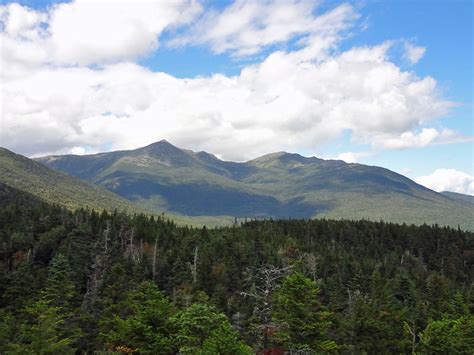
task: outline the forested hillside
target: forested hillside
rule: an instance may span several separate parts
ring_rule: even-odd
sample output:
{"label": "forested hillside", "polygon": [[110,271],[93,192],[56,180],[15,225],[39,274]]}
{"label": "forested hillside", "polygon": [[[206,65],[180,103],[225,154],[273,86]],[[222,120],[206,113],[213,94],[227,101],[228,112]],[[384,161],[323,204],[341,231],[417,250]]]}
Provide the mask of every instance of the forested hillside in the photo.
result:
{"label": "forested hillside", "polygon": [[[29,203],[28,196],[22,195],[20,199],[4,198],[0,213],[0,353],[29,354],[52,353],[65,354],[77,351],[99,351],[103,354],[135,353],[144,354],[248,354],[265,348],[302,349],[348,353],[470,353],[474,347],[474,262],[474,234],[456,229],[433,226],[410,226],[383,223],[323,220],[253,221],[239,226],[214,229],[179,227],[172,222],[160,218],[85,210],[72,211],[39,202]],[[3,195],[16,193],[7,189]]]}
{"label": "forested hillside", "polygon": [[57,171],[50,169],[43,165],[25,157],[0,147],[0,183],[36,196],[41,199],[47,202],[60,204],[68,208],[72,209],[80,207],[85,207],[101,209],[112,209],[116,208],[133,212],[145,212],[145,209],[134,205],[125,199],[101,187],[86,182]]}
{"label": "forested hillside", "polygon": [[[33,160],[0,147],[0,195],[4,198],[11,198],[3,192],[7,189],[16,191],[16,196],[27,195],[46,202],[59,204],[70,209],[84,208],[101,209],[112,211],[116,209],[125,210],[130,213],[160,214],[164,211],[151,210],[136,204],[102,187],[86,182],[50,168]],[[171,218],[179,224],[188,224],[201,226],[205,224],[210,225],[227,225],[232,223],[233,218],[229,216],[207,217],[203,216],[196,218],[167,213],[167,217]]]}
{"label": "forested hillside", "polygon": [[474,204],[474,196],[470,195],[463,194],[454,192],[444,191],[440,193],[442,194],[456,200],[466,203]]}
{"label": "forested hillside", "polygon": [[127,151],[117,151],[81,156],[69,155],[44,157],[36,159],[50,167],[101,186],[127,199],[152,210],[188,216],[228,216],[262,218],[333,218],[381,220],[400,223],[430,224],[435,223],[474,230],[474,205],[458,199],[447,197],[420,185],[406,177],[384,168],[359,164],[348,164],[340,160],[327,160],[283,152],[272,153],[246,162],[234,162],[224,161],[209,153],[181,149],[164,140],[145,147]]}

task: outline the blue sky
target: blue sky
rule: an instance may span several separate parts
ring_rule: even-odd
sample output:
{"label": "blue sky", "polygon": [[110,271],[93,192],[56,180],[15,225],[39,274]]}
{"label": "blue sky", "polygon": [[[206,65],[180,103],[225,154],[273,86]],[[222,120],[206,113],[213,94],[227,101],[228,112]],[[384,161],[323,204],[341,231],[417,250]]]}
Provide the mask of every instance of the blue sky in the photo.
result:
{"label": "blue sky", "polygon": [[154,1],[122,3],[122,13],[108,0],[65,2],[60,6],[55,1],[20,1],[16,3],[3,0],[0,18],[4,48],[2,79],[10,86],[5,95],[15,98],[1,109],[6,113],[0,123],[0,145],[31,156],[55,153],[91,153],[103,150],[135,148],[164,138],[183,148],[209,151],[227,160],[244,160],[277,150],[283,150],[386,167],[414,178],[432,188],[474,194],[473,138],[473,1],[394,1],[252,1],[203,1],[185,0],[174,4]]}

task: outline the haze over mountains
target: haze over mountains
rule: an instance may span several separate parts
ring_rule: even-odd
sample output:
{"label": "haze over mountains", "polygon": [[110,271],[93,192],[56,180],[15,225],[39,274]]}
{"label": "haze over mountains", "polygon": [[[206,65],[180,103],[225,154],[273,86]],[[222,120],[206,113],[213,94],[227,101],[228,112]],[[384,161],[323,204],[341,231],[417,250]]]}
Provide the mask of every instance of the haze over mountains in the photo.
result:
{"label": "haze over mountains", "polygon": [[128,200],[151,210],[164,211],[190,216],[225,216],[271,218],[310,218],[317,217],[383,220],[395,222],[416,223],[435,223],[462,227],[468,229],[474,229],[474,205],[465,198],[437,193],[420,185],[401,175],[383,168],[303,156],[284,152],[270,154],[242,163],[223,161],[206,152],[196,152],[178,148],[166,141],[161,141],[139,149],[80,156],[75,155],[51,156],[36,159],[47,166],[104,187]]}

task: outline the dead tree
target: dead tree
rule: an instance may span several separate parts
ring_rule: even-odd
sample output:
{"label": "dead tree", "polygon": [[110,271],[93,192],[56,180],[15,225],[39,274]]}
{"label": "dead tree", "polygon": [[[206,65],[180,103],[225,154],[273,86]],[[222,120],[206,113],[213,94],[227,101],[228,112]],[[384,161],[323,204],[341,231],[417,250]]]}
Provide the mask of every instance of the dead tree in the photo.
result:
{"label": "dead tree", "polygon": [[110,231],[111,231],[110,220],[107,220],[106,223],[106,230],[104,232],[105,242],[105,246],[104,248],[106,254],[108,250],[108,243]]}
{"label": "dead tree", "polygon": [[153,279],[157,278],[156,277],[156,265],[157,249],[158,237],[155,238],[155,239],[153,251],[152,271]]}
{"label": "dead tree", "polygon": [[136,263],[140,262],[140,255],[142,247],[141,246],[141,240],[140,242],[140,246],[136,247],[134,243],[135,233],[134,228],[131,228],[130,232],[129,241],[128,245],[125,251],[125,257],[130,258]]}
{"label": "dead tree", "polygon": [[303,259],[305,262],[305,266],[308,270],[311,275],[314,282],[317,282],[317,277],[318,259],[314,254],[310,253],[304,253],[303,255]]}
{"label": "dead tree", "polygon": [[198,252],[199,248],[200,247],[196,246],[194,252],[194,254],[193,263],[188,262],[188,265],[190,268],[193,281],[193,285],[195,285],[197,281],[197,272],[198,256]]}
{"label": "dead tree", "polygon": [[86,292],[84,296],[82,306],[82,310],[95,313],[96,309],[95,305],[99,296],[99,291],[103,284],[105,271],[104,261],[102,255],[96,255],[94,261],[92,265],[92,273],[87,281],[87,287]]}
{"label": "dead tree", "polygon": [[241,292],[240,294],[245,297],[249,297],[255,300],[254,314],[260,319],[260,324],[259,328],[263,331],[264,337],[263,342],[266,349],[268,345],[268,334],[270,333],[270,329],[278,328],[278,325],[271,322],[271,315],[273,307],[272,297],[273,293],[279,286],[278,281],[289,273],[293,266],[279,267],[270,264],[266,264],[252,270],[254,285],[250,292]]}
{"label": "dead tree", "polygon": [[417,342],[417,334],[416,325],[414,320],[412,320],[411,322],[411,326],[408,322],[403,322],[404,330],[404,331],[410,335],[411,339],[411,353],[414,354],[416,353],[416,349],[418,345]]}

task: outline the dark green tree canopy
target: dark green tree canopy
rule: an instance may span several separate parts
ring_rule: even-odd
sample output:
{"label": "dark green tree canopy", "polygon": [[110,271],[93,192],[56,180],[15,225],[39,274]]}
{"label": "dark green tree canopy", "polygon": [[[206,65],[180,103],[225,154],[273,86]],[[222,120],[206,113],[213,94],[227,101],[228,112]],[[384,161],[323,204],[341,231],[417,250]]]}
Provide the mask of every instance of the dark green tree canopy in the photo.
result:
{"label": "dark green tree canopy", "polygon": [[462,230],[435,226],[413,226],[370,221],[299,220],[251,221],[238,226],[211,229],[178,226],[165,218],[121,213],[97,212],[85,209],[72,212],[60,207],[18,198],[0,206],[0,353],[69,353],[103,351],[147,354],[247,354],[270,348],[285,350],[310,349],[317,352],[364,353],[468,353],[474,346],[473,316],[474,306],[474,234]]}

